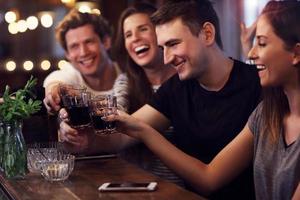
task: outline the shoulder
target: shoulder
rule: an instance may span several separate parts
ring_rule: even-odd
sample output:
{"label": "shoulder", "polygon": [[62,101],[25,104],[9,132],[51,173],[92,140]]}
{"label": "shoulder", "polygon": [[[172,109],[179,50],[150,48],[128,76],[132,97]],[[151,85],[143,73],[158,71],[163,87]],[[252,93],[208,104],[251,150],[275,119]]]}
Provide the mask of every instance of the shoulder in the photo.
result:
{"label": "shoulder", "polygon": [[126,74],[124,73],[121,74],[116,78],[113,88],[114,93],[127,92],[128,88],[128,78]]}
{"label": "shoulder", "polygon": [[118,63],[117,62],[113,62],[113,65],[115,69],[117,75],[118,77],[121,73],[122,75],[122,71]]}
{"label": "shoulder", "polygon": [[51,72],[45,79],[43,84],[45,88],[46,87],[51,84],[55,82],[61,82],[69,84],[78,83],[78,82],[81,78],[80,72],[76,70],[73,66],[69,65],[66,65],[64,68]]}
{"label": "shoulder", "polygon": [[242,87],[243,88],[245,87],[249,89],[258,91],[258,93],[261,89],[260,80],[258,75],[258,71],[255,65],[251,65],[235,60],[234,59],[234,64],[233,69],[230,76],[236,86],[240,88]]}
{"label": "shoulder", "polygon": [[238,73],[242,74],[246,75],[245,76],[258,78],[258,71],[255,65],[246,64],[246,63],[236,60],[234,60],[234,68]]}
{"label": "shoulder", "polygon": [[254,135],[255,135],[261,131],[258,130],[260,130],[262,122],[262,112],[263,102],[259,103],[257,107],[255,109],[250,116],[248,120],[248,124],[251,131]]}
{"label": "shoulder", "polygon": [[114,86],[114,87],[126,84],[127,86],[128,82],[128,78],[126,74],[125,73],[121,73],[120,76],[119,74],[115,81]]}
{"label": "shoulder", "polygon": [[181,85],[182,83],[182,81],[180,81],[178,74],[176,74],[174,75],[168,79],[168,80],[163,83],[161,87],[177,87]]}
{"label": "shoulder", "polygon": [[116,79],[116,81],[128,81],[128,77],[126,73],[122,73],[118,75]]}

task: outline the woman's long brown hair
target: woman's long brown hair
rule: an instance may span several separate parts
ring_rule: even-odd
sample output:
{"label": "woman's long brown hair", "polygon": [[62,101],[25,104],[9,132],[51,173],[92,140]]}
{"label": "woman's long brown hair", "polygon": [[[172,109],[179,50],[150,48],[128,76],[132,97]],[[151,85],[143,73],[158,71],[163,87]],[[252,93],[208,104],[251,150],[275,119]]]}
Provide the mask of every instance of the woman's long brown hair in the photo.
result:
{"label": "woman's long brown hair", "polygon": [[123,24],[125,19],[131,15],[138,13],[143,13],[149,15],[149,16],[156,11],[156,8],[149,4],[145,3],[137,3],[125,9],[122,13],[119,20],[116,41],[113,53],[114,53],[115,59],[121,66],[126,73],[128,78],[129,86],[128,96],[129,100],[129,108],[127,112],[132,113],[142,106],[150,99],[153,94],[152,86],[147,77],[143,69],[132,60],[128,54],[125,47],[124,41]]}
{"label": "woman's long brown hair", "polygon": [[[300,29],[299,25],[300,13],[300,2],[293,0],[289,0],[285,1],[271,1],[267,4],[261,14],[266,16],[274,31],[276,35],[284,41],[285,47],[288,50],[292,50],[296,44],[300,42]],[[273,142],[278,142],[280,134],[283,129],[284,117],[289,114],[290,110],[287,97],[284,92],[282,87],[275,87],[271,88],[264,88],[263,115],[264,129],[264,133],[272,133],[266,137]],[[298,76],[300,80],[300,67],[298,62],[297,68],[298,70]]]}

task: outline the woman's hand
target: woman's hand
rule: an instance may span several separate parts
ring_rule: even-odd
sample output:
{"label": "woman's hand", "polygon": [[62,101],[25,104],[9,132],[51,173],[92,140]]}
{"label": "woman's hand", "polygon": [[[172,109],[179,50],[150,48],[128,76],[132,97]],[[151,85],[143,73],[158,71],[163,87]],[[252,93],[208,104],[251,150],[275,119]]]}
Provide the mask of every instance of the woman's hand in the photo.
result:
{"label": "woman's hand", "polygon": [[246,27],[244,23],[241,23],[240,26],[241,30],[240,37],[241,44],[243,52],[243,56],[244,55],[246,59],[248,55],[248,53],[252,47],[252,45],[255,34],[257,22],[256,20],[250,27]]}

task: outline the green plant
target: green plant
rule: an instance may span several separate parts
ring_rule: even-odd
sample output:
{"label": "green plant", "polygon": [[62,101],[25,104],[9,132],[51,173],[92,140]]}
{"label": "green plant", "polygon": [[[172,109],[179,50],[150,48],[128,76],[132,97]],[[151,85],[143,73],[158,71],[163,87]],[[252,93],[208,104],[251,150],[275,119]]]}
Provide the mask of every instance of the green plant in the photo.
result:
{"label": "green plant", "polygon": [[29,80],[27,82],[23,89],[20,89],[13,93],[9,94],[10,90],[10,86],[6,86],[5,91],[3,95],[3,101],[0,105],[0,119],[4,122],[10,122],[18,120],[22,120],[39,111],[41,107],[41,101],[39,100],[33,100],[33,98],[36,98],[32,91],[37,82],[37,79],[31,76]]}

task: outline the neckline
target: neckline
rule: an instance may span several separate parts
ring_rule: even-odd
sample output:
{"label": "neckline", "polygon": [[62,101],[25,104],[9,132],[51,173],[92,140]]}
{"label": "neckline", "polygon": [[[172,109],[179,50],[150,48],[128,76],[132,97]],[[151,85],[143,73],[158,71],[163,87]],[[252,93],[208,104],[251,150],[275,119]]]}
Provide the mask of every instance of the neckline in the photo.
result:
{"label": "neckline", "polygon": [[233,63],[232,69],[231,70],[229,74],[229,76],[226,82],[223,87],[219,90],[217,91],[213,91],[205,89],[205,87],[204,87],[196,80],[194,80],[196,84],[197,84],[201,91],[205,93],[206,94],[217,94],[222,93],[222,92],[227,90],[227,88],[229,88],[231,84],[231,82],[232,82],[235,75],[234,75],[236,72],[237,67],[236,66],[237,63],[235,59],[229,58],[232,59]]}
{"label": "neckline", "polygon": [[298,137],[293,141],[289,144],[287,144],[284,134],[284,131],[282,127],[281,130],[281,135],[280,133],[281,140],[283,143],[284,148],[287,149],[294,145],[299,139],[300,137]]}

